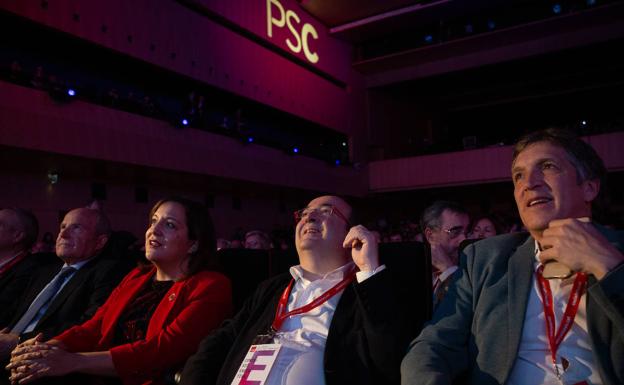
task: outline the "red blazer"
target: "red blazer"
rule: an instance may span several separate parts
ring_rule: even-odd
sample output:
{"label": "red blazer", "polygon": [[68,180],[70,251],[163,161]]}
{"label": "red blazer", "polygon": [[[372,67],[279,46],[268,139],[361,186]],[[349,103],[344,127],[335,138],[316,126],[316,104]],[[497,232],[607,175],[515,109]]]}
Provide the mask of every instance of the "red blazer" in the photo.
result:
{"label": "red blazer", "polygon": [[210,271],[203,271],[181,281],[175,282],[158,305],[150,320],[145,339],[132,343],[111,347],[117,322],[124,309],[132,300],[137,293],[153,276],[155,272],[154,268],[149,271],[134,270],[129,273],[91,319],[81,325],[75,326],[54,338],[64,343],[70,352],[89,352],[109,350],[116,370],[123,383],[129,385],[162,383],[163,372],[167,369],[176,368],[184,363],[186,359],[196,351],[199,343],[211,330],[217,328],[231,312],[231,282],[222,274]]}

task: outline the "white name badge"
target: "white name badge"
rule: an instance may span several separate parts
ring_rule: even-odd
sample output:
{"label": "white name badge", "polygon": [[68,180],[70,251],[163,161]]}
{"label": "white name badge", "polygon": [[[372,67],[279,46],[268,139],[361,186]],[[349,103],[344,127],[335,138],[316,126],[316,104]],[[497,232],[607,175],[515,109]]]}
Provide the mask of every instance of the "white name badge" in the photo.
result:
{"label": "white name badge", "polygon": [[259,345],[252,345],[247,353],[232,382],[231,385],[264,385],[266,381],[279,352],[281,345],[277,344],[263,344]]}

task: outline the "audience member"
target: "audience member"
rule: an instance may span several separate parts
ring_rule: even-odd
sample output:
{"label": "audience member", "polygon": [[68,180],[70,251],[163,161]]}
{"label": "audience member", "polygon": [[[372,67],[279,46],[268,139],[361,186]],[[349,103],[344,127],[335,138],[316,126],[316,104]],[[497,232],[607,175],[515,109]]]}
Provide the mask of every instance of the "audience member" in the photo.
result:
{"label": "audience member", "polygon": [[29,250],[38,236],[38,222],[35,216],[29,211],[19,208],[5,208],[0,211],[0,325],[6,324],[11,316],[10,310],[26,287],[34,270],[37,269],[37,258],[31,256]]}
{"label": "audience member", "polygon": [[[146,268],[136,268],[126,277],[92,318],[83,324],[72,328],[46,342],[39,336],[18,346],[14,351],[10,367],[13,381],[62,376],[71,373],[84,373],[118,377],[126,384],[145,384],[162,383],[166,371],[180,366],[196,350],[200,340],[221,323],[231,310],[231,290],[229,280],[221,274],[208,269],[216,265],[214,230],[208,212],[203,205],[183,198],[173,197],[158,202],[150,212],[150,224],[145,235],[146,256],[153,266]],[[83,384],[94,379],[73,376],[73,383]],[[70,376],[62,379],[63,384],[70,383]]]}
{"label": "audience member", "polygon": [[389,237],[389,242],[392,243],[398,243],[403,241],[403,238],[401,234],[402,233],[396,232],[395,233],[391,233]]}
{"label": "audience member", "polygon": [[271,240],[268,235],[264,232],[259,230],[254,230],[246,233],[245,235],[244,246],[246,249],[267,250],[271,249]]}
{"label": "audience member", "polygon": [[500,233],[501,231],[495,220],[492,216],[481,216],[475,220],[469,237],[471,239],[482,239],[491,237],[496,235]]}
{"label": "audience member", "polygon": [[32,246],[31,251],[33,253],[53,253],[55,249],[55,243],[54,236],[49,232],[45,232],[41,240],[37,242]]}
{"label": "audience member", "polygon": [[515,146],[511,169],[515,198],[520,216],[529,233],[514,233],[477,242],[466,248],[459,278],[435,314],[433,320],[413,343],[402,364],[402,384],[450,384],[461,375],[465,384],[604,384],[615,385],[624,383],[624,257],[624,233],[606,229],[590,221],[592,206],[602,188],[606,171],[602,161],[591,146],[567,131],[550,129],[525,135]]}
{"label": "audience member", "polygon": [[[295,239],[300,265],[292,267],[289,274],[283,274],[263,283],[235,317],[202,341],[197,353],[188,360],[181,377],[181,384],[232,384],[247,383],[251,372],[254,378],[266,378],[266,384],[393,384],[399,382],[398,364],[405,349],[414,324],[404,315],[411,310],[400,299],[404,285],[398,285],[384,265],[379,265],[377,243],[371,233],[362,226],[350,227],[353,209],[343,200],[334,196],[322,196],[311,201],[306,208],[296,213],[297,222]],[[254,361],[262,355],[273,357],[274,362],[264,369]]]}
{"label": "audience member", "polygon": [[218,238],[216,241],[216,248],[217,252],[218,250],[230,248],[230,242],[227,240],[222,238]]}
{"label": "audience member", "polygon": [[434,296],[433,301],[434,310],[445,296],[456,277],[458,266],[459,246],[466,237],[470,221],[469,216],[464,208],[455,202],[445,201],[436,201],[424,210],[421,220],[421,227],[430,250],[433,273],[432,279]]}
{"label": "audience member", "polygon": [[240,240],[235,238],[230,241],[229,248],[236,249],[243,248],[243,242]]}
{"label": "audience member", "polygon": [[31,78],[30,83],[33,87],[41,89],[45,89],[47,87],[47,83],[44,71],[43,66],[39,65],[35,68],[35,70]]}
{"label": "audience member", "polygon": [[18,301],[8,309],[2,309],[11,319],[0,327],[7,327],[0,332],[0,358],[5,360],[20,340],[40,334],[46,338],[53,336],[76,324],[92,317],[114,288],[131,267],[125,262],[100,258],[96,257],[106,244],[111,230],[107,218],[99,211],[85,208],[73,209],[66,214],[61,224],[56,244],[56,253],[60,260],[42,266],[34,272]]}

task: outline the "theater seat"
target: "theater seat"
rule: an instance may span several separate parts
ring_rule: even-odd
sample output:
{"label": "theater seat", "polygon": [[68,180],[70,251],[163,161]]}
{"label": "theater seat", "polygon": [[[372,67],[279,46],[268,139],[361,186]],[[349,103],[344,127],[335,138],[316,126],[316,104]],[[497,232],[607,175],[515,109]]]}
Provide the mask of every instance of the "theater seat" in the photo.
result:
{"label": "theater seat", "polygon": [[425,244],[418,242],[398,242],[396,243],[383,243],[379,245],[380,262],[386,265],[400,285],[406,289],[402,294],[407,298],[401,300],[406,302],[409,309],[413,311],[413,316],[417,321],[419,332],[423,324],[431,318],[433,305],[432,300],[432,279],[431,260],[426,250]]}

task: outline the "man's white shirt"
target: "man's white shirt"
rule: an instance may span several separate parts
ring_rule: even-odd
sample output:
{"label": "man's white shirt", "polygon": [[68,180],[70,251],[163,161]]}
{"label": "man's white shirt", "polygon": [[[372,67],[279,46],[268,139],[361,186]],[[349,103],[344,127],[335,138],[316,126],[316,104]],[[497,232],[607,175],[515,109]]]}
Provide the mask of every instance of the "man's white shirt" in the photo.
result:
{"label": "man's white shirt", "polygon": [[[272,342],[282,345],[278,356],[267,379],[266,385],[325,385],[323,362],[324,351],[330,325],[337,305],[342,295],[342,290],[319,306],[306,313],[287,318]],[[351,262],[313,281],[305,278],[301,265],[290,267],[290,273],[295,281],[288,300],[287,311],[304,306],[320,296],[341,281],[356,267]],[[372,272],[356,272],[356,281],[362,282],[385,268],[384,264]]]}

